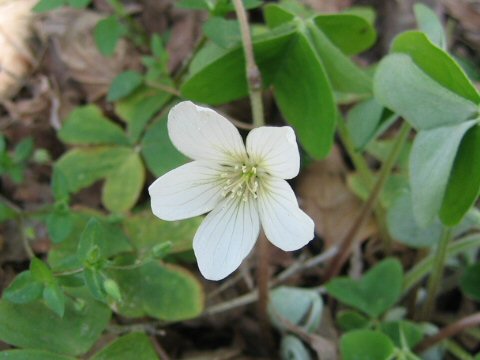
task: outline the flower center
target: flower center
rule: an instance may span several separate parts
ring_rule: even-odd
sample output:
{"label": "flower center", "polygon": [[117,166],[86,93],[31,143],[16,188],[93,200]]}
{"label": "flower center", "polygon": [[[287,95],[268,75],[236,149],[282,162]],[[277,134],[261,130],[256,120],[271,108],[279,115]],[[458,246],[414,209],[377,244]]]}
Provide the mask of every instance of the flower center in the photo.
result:
{"label": "flower center", "polygon": [[228,167],[225,172],[221,172],[222,186],[222,196],[225,197],[229,196],[231,199],[238,198],[248,202],[249,197],[257,198],[258,181],[257,166],[246,163],[244,163],[237,165]]}

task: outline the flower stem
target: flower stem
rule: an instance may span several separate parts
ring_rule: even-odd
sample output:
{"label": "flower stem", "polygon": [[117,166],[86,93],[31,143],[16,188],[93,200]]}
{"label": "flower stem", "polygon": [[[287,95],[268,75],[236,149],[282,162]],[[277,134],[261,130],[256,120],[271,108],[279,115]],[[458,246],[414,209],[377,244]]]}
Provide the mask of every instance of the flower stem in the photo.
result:
{"label": "flower stem", "polygon": [[261,74],[255,61],[252,42],[250,34],[250,30],[246,12],[242,0],[233,0],[237,17],[240,24],[240,27],[244,52],[246,63],[246,72],[249,90],[250,101],[252,109],[253,123],[256,126],[263,126],[265,122],[264,115],[262,97],[262,79]]}
{"label": "flower stem", "polygon": [[343,265],[348,258],[350,254],[354,241],[356,235],[374,208],[379,197],[388,178],[408,136],[411,128],[409,124],[404,122],[397,139],[392,149],[383,165],[374,187],[370,194],[368,199],[357,216],[353,224],[347,233],[340,246],[340,250],[338,254],[333,260],[331,265],[325,276],[325,280],[327,281],[339,273]]}
{"label": "flower stem", "polygon": [[[246,64],[246,73],[254,126],[263,126],[265,123],[262,98],[262,79],[261,74],[255,61],[253,48],[247,14],[242,0],[233,0],[235,10],[240,26],[244,53]],[[259,237],[258,246],[257,287],[258,285],[258,305],[257,310],[261,328],[267,348],[271,348],[272,343],[269,323],[267,311],[269,290],[269,271],[268,242],[262,230]]]}
{"label": "flower stem", "polygon": [[431,273],[428,284],[427,291],[427,299],[422,310],[421,318],[424,320],[428,320],[430,318],[435,306],[436,297],[438,290],[443,274],[444,267],[447,256],[448,251],[448,246],[452,237],[452,228],[444,227],[443,234],[439,244],[438,244],[435,255]]}
{"label": "flower stem", "polygon": [[267,309],[268,309],[269,295],[269,281],[270,277],[269,260],[269,243],[263,231],[261,231],[258,241],[257,262],[257,279],[258,295],[257,310],[261,331],[267,346],[267,348],[273,348],[273,342],[270,331],[270,326]]}

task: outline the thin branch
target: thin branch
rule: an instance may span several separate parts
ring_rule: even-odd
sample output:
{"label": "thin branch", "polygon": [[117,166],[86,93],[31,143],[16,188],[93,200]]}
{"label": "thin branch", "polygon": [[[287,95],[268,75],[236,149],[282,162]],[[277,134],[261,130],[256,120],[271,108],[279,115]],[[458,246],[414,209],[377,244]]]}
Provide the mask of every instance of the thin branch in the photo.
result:
{"label": "thin branch", "polygon": [[[325,252],[302,262],[296,262],[282,272],[269,283],[269,288],[271,288],[286,280],[305,269],[317,266],[329,260],[338,253],[338,247],[333,247]],[[233,299],[209,307],[204,311],[203,315],[211,315],[231,310],[239,307],[248,305],[254,302],[258,299],[258,294],[257,289],[248,293]],[[316,289],[321,292],[323,288]]]}
{"label": "thin branch", "polygon": [[470,328],[475,327],[480,325],[480,312],[470,315],[459,320],[443,328],[435,335],[422,341],[416,348],[415,351],[419,353],[423,352],[428,349],[445,339],[452,337],[465,330]]}

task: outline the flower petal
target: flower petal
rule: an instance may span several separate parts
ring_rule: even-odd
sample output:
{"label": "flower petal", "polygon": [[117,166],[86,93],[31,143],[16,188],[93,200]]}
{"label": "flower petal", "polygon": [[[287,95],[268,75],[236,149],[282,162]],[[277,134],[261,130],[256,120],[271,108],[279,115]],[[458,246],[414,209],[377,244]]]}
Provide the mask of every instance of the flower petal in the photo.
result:
{"label": "flower petal", "polygon": [[151,197],[151,205],[153,213],[158,217],[164,220],[179,220],[188,218],[203,214],[213,209],[219,202],[222,198],[221,193],[221,188],[218,181],[219,177],[219,168],[213,164],[199,161],[193,161],[172,170],[159,178],[149,186],[149,193]]}
{"label": "flower petal", "polygon": [[220,163],[231,163],[232,159],[244,158],[246,155],[245,147],[242,139],[237,129],[226,119],[211,109],[198,106],[189,101],[185,101],[178,104],[170,110],[168,117],[168,130],[171,141],[180,152],[193,159],[198,160],[210,160]]}
{"label": "flower petal", "polygon": [[271,178],[267,179],[263,179],[258,192],[258,207],[262,226],[266,236],[274,245],[285,251],[291,251],[299,249],[308,243],[314,236],[314,224],[311,218],[298,207],[298,203],[294,193],[289,184],[284,180],[276,178]]}
{"label": "flower petal", "polygon": [[298,175],[300,164],[300,159],[298,147],[294,131],[291,127],[286,126],[282,127],[260,127],[253,130],[248,134],[246,142],[247,150],[249,156],[251,160],[257,163],[258,167],[264,169],[273,176],[285,179],[290,179]]}
{"label": "flower petal", "polygon": [[200,271],[205,278],[211,280],[219,280],[224,278],[238,268],[242,261],[249,253],[253,247],[259,234],[260,225],[258,212],[255,201],[243,201],[238,198],[233,199],[227,198],[212,211],[203,221],[196,234],[193,243],[194,250]]}

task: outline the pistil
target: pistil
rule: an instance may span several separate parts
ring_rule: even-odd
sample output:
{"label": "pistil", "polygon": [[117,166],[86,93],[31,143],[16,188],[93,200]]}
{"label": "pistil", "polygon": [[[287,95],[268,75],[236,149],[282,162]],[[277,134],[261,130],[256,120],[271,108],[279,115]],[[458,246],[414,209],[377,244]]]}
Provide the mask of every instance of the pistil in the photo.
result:
{"label": "pistil", "polygon": [[230,167],[229,166],[227,171],[223,172],[220,176],[222,180],[222,196],[225,197],[229,196],[231,199],[240,198],[244,201],[248,201],[249,197],[257,198],[258,181],[257,177],[257,168],[255,165],[251,165],[247,163]]}

